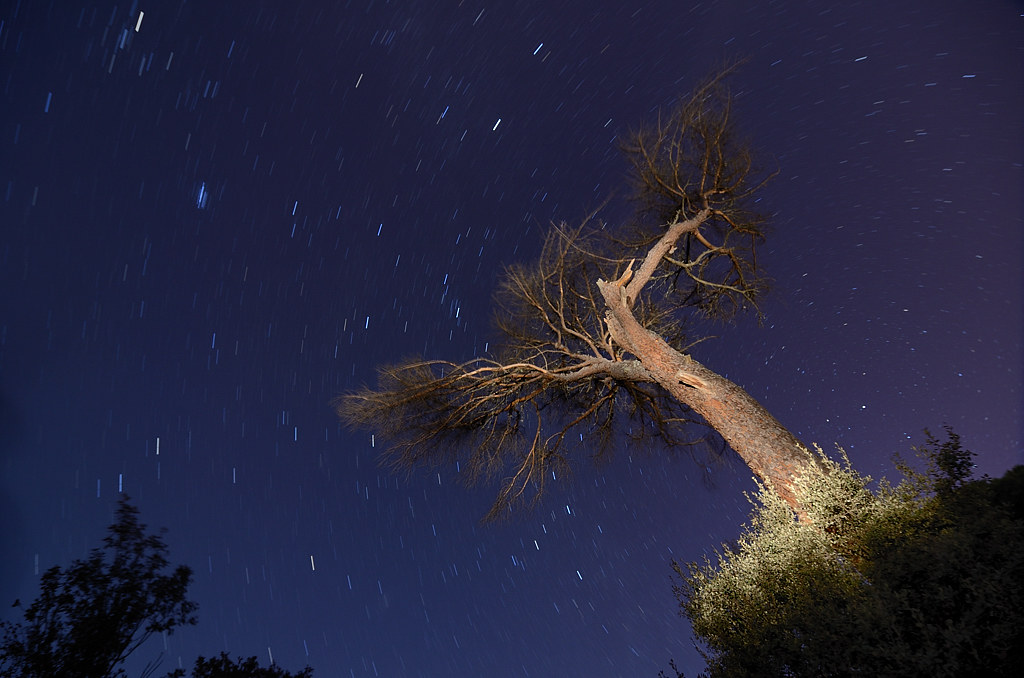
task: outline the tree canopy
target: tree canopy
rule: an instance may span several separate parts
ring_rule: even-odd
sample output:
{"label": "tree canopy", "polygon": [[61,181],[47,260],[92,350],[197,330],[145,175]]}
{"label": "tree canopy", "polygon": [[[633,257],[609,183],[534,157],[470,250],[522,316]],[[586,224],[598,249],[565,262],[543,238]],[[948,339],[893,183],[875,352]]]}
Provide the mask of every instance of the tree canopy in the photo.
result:
{"label": "tree canopy", "polygon": [[[256,657],[240,658],[234,660],[227,654],[223,652],[216,657],[208,659],[201,657],[197,659],[192,671],[192,678],[312,678],[313,670],[308,666],[298,673],[290,673],[275,665],[264,667],[260,666]],[[185,675],[182,673],[170,674],[169,678]]]}
{"label": "tree canopy", "polygon": [[5,675],[30,677],[75,676],[124,676],[123,661],[154,633],[172,633],[180,627],[195,624],[196,604],[185,597],[192,575],[191,569],[181,564],[168,572],[167,548],[160,535],[146,534],[146,526],[138,521],[138,509],[122,494],[116,513],[117,520],[109,529],[102,548],[93,549],[85,560],[76,560],[66,569],[54,565],[41,576],[39,597],[24,610],[22,623],[1,622],[3,638],[0,644],[0,667]]}
{"label": "tree canopy", "polygon": [[[115,523],[109,526],[102,548],[93,549],[85,560],[75,560],[67,569],[55,565],[41,576],[39,596],[24,610],[22,622],[0,621],[0,674],[8,678],[120,678],[127,675],[123,663],[155,633],[173,634],[178,628],[196,624],[197,603],[187,599],[187,589],[192,579],[192,570],[184,564],[171,568],[162,534],[150,534],[138,518],[138,510],[126,494],[119,497]],[[192,678],[292,678],[290,674],[277,667],[261,668],[254,657],[234,662],[223,652],[217,659],[198,658],[193,669]],[[161,656],[147,662],[141,675],[150,676],[158,669]],[[166,678],[182,678],[186,674],[180,669],[168,673]],[[313,670],[307,667],[294,678],[310,678]],[[21,608],[20,600],[13,607]]]}
{"label": "tree canopy", "polygon": [[351,426],[369,428],[388,444],[384,461],[404,470],[459,461],[468,480],[500,478],[500,490],[488,517],[497,517],[516,504],[540,496],[549,480],[568,468],[572,451],[600,456],[625,437],[658,439],[675,448],[724,439],[761,480],[791,501],[793,479],[817,458],[743,389],[698,362],[689,352],[705,337],[693,325],[700,318],[728,320],[743,310],[755,311],[768,281],[757,263],[757,248],[764,238],[765,219],[752,207],[771,174],[760,171],[736,128],[727,80],[732,66],[703,81],[674,107],[626,135],[623,145],[637,206],[635,220],[614,226],[591,216],[575,227],[564,223],[551,227],[538,259],[530,264],[511,264],[505,269],[494,302],[497,339],[492,353],[464,363],[418,358],[380,368],[378,384],[340,397],[336,405],[341,418]]}
{"label": "tree canopy", "polygon": [[773,492],[761,487],[751,519],[735,544],[724,546],[713,561],[674,566],[679,577],[676,595],[704,649],[708,677],[757,676],[911,676],[1016,675],[1024,661],[1024,467],[1016,467],[999,479],[971,480],[972,455],[949,428],[944,443],[927,433],[927,443],[917,449],[925,470],[899,460],[903,478],[895,487],[883,480],[873,492],[870,478],[856,473],[842,454],[839,462],[823,458],[824,468],[801,478],[798,493],[810,521],[795,521],[792,509]]}

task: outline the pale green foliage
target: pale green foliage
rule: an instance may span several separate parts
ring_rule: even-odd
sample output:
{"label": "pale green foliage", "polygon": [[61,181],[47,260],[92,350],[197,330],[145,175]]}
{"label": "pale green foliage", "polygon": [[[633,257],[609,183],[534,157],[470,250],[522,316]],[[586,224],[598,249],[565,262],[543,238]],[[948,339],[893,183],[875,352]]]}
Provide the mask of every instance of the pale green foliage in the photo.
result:
{"label": "pale green foliage", "polygon": [[[735,545],[723,547],[714,565],[707,560],[702,568],[691,564],[684,584],[676,590],[686,598],[685,610],[699,636],[720,641],[710,645],[712,650],[730,646],[757,648],[750,664],[740,653],[733,653],[733,659],[741,659],[738,675],[755,675],[759,669],[767,674],[784,675],[782,664],[774,667],[763,659],[798,654],[812,631],[793,623],[798,619],[814,622],[841,597],[854,597],[863,584],[863,578],[845,559],[850,547],[842,543],[843,528],[864,523],[880,506],[865,486],[869,479],[861,477],[844,462],[843,466],[823,455],[823,470],[811,469],[799,483],[800,501],[808,510],[808,517],[823,529],[811,529],[797,522],[790,506],[775,493],[761,486],[753,499],[758,507]],[[818,627],[814,643],[828,647],[843,646],[847,635],[855,630],[841,622],[832,628]],[[847,658],[839,651],[833,664],[842,664]],[[807,581],[817,582],[813,588],[806,585]],[[818,666],[826,672],[835,667]]]}
{"label": "pale green foliage", "polygon": [[735,544],[723,547],[713,561],[674,567],[681,578],[675,592],[705,649],[709,676],[976,675],[1012,675],[1009,668],[1022,659],[1022,608],[1024,604],[1024,516],[1021,512],[1022,471],[1012,471],[1004,479],[969,482],[971,456],[952,431],[943,445],[928,433],[927,445],[917,450],[927,468],[922,473],[901,462],[904,480],[895,487],[884,481],[872,492],[871,479],[856,472],[840,449],[837,462],[822,455],[822,467],[809,469],[798,483],[798,498],[808,515],[800,522],[782,499],[762,486],[752,499],[756,508]]}

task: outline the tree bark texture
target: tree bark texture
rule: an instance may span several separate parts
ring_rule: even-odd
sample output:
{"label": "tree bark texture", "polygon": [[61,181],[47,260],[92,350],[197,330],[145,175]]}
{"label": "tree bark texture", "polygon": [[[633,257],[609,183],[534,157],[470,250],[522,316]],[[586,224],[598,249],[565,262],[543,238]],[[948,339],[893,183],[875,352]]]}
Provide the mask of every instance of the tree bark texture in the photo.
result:
{"label": "tree bark texture", "polygon": [[817,457],[764,408],[760,403],[739,386],[672,347],[658,335],[641,326],[632,313],[626,284],[632,275],[628,272],[618,281],[597,283],[608,308],[605,319],[613,340],[638,359],[653,379],[680,401],[702,416],[724,439],[762,482],[780,495],[800,516],[804,514],[796,498],[795,483],[803,468],[817,463]]}

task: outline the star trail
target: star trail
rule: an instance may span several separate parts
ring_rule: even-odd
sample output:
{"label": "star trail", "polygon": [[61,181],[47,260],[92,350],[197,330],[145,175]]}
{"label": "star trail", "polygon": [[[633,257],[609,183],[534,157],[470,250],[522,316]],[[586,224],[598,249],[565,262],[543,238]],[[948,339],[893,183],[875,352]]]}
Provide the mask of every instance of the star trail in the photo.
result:
{"label": "star trail", "polygon": [[1023,462],[1022,339],[1024,332],[1024,10],[1018,1],[823,2],[799,1],[503,2],[444,1],[61,3],[21,0],[0,7],[0,267],[0,601],[32,600],[40,573],[98,546],[122,492],[130,494],[150,527],[166,527],[171,559],[194,569],[199,624],[143,647],[141,659],[163,654],[161,673],[222,651],[324,676],[655,676],[673,658],[691,676],[704,666],[672,593],[670,560],[696,561],[739,532],[754,484],[739,460],[622,443],[613,459],[558,478],[539,507],[498,525],[480,525],[496,488],[465,487],[457,465],[398,475],[378,466],[379,438],[340,427],[331,399],[374,379],[376,367],[414,355],[463,362],[492,348],[491,295],[504,266],[534,259],[550,222],[577,223],[595,210],[610,225],[632,216],[619,141],[726,61],[747,60],[730,81],[738,124],[766,171],[778,171],[756,207],[772,217],[759,261],[773,281],[763,320],[713,326],[694,356],[747,389],[802,440],[845,449],[859,471],[893,476],[892,458],[950,423],[990,476]]}

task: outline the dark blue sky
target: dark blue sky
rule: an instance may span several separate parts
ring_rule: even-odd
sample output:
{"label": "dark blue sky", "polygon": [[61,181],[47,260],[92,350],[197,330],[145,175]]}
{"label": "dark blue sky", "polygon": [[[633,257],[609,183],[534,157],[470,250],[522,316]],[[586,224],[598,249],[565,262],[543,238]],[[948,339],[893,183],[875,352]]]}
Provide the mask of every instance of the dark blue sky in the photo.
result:
{"label": "dark blue sky", "polygon": [[728,58],[750,58],[732,82],[740,126],[778,176],[761,197],[774,227],[760,259],[776,283],[763,328],[746,320],[696,349],[698,359],[744,386],[804,441],[845,447],[858,470],[892,475],[891,455],[923,442],[922,428],[952,424],[991,476],[1022,462],[1024,7],[1013,1],[776,2],[241,2],[78,3],[23,0],[0,6],[0,549],[0,600],[31,599],[41,570],[82,556],[102,539],[120,489],[132,495],[149,525],[167,527],[172,560],[193,566],[200,624],[166,640],[165,670],[223,650],[329,676],[654,676],[673,656],[691,674],[702,666],[671,592],[670,559],[695,560],[735,534],[747,511],[748,470],[728,460],[707,465],[666,449],[624,450],[605,468],[582,466],[534,512],[499,526],[478,526],[495,488],[463,489],[454,470],[397,477],[377,468],[369,434],[341,431],[329,403],[335,395],[373,380],[375,365],[413,355],[464,361],[482,352],[490,336],[488,299],[503,265],[533,258],[550,220],[577,221],[611,196],[604,215],[612,224],[629,216],[617,139]]}

